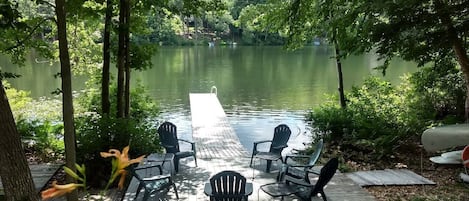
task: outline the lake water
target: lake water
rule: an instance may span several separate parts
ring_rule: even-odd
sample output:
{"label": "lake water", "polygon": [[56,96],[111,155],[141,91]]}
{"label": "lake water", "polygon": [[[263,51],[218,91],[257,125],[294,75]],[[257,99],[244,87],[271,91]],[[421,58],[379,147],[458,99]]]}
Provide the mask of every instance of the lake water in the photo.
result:
{"label": "lake water", "polygon": [[[324,101],[324,93],[337,93],[338,80],[335,60],[330,58],[334,53],[332,48],[325,46],[319,46],[307,47],[299,51],[289,52],[277,47],[266,46],[262,47],[160,47],[159,52],[152,58],[153,68],[143,72],[133,72],[131,79],[134,83],[138,80],[147,87],[151,96],[159,102],[162,111],[161,120],[171,121],[177,125],[180,138],[191,139],[191,120],[189,104],[189,92],[209,92],[212,86],[216,86],[218,90],[218,97],[228,117],[242,144],[250,151],[253,141],[271,139],[275,125],[283,123],[289,125],[292,130],[292,134],[289,144],[289,148],[301,148],[303,143],[310,141],[309,125],[304,121],[304,117],[310,109]],[[59,65],[50,65],[46,62],[30,57],[27,62],[25,67],[17,68],[4,59],[0,58],[0,66],[3,70],[19,73],[23,77],[13,80],[9,80],[12,85],[17,88],[31,91],[32,97],[50,96],[50,92],[60,87],[60,81],[52,76],[60,70]],[[360,85],[366,77],[373,74],[381,77],[381,73],[372,69],[378,65],[375,55],[362,55],[360,56],[351,56],[343,62],[344,85],[346,90],[350,89],[352,85]],[[387,72],[385,79],[397,84],[400,76],[407,72],[412,72],[416,70],[415,64],[399,60],[395,60]],[[73,90],[80,90],[84,88],[85,77],[74,78]]]}

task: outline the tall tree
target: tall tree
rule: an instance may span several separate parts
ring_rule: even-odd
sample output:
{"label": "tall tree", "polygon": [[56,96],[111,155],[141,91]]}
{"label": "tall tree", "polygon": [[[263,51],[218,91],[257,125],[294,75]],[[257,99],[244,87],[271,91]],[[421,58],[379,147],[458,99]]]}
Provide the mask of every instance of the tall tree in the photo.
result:
{"label": "tall tree", "polygon": [[36,192],[30,171],[21,142],[19,133],[18,133],[7,97],[2,82],[0,78],[0,149],[3,150],[0,154],[0,174],[5,194],[5,198],[7,201],[26,200],[30,201],[39,200],[39,198]]}
{"label": "tall tree", "polygon": [[[292,0],[288,1],[276,0],[271,0],[260,4],[247,6],[241,11],[239,19],[241,26],[248,27],[252,27],[257,30],[274,32],[286,37],[286,48],[292,50],[300,48],[318,38],[322,38],[332,43],[335,50],[335,57],[338,76],[338,88],[340,105],[344,108],[346,107],[346,100],[343,87],[342,60],[355,50],[347,48],[348,42],[354,38],[353,23],[345,23],[351,21],[348,19],[344,19],[344,13],[353,8],[353,4],[348,4],[344,6],[337,6],[337,2],[343,0],[328,0],[324,1],[312,0]],[[337,19],[341,19],[345,22],[337,23]]]}
{"label": "tall tree", "polygon": [[[22,200],[31,201],[39,200],[22,145],[20,135],[17,130],[13,115],[5,91],[2,81],[6,78],[16,77],[16,75],[6,72],[2,72],[0,68],[0,151],[0,165],[0,176],[4,188],[5,200],[10,201]],[[13,62],[21,65],[24,61],[24,55],[31,48],[37,48],[42,46],[46,47],[47,45],[34,40],[32,36],[36,34],[43,20],[38,20],[34,18],[25,19],[18,10],[17,5],[12,5],[10,1],[4,0],[0,0],[0,37],[3,41],[0,44],[0,53],[10,55]]]}
{"label": "tall tree", "polygon": [[466,94],[465,115],[467,120],[469,112],[469,69],[468,44],[469,22],[469,1],[465,0],[456,0],[452,1],[442,0],[413,0],[409,1],[403,0],[388,0],[384,1],[358,1],[356,9],[354,13],[360,13],[354,16],[350,12],[348,16],[355,17],[357,22],[357,29],[360,33],[357,37],[357,42],[361,41],[372,44],[376,52],[384,61],[383,70],[385,70],[391,59],[396,56],[402,57],[406,60],[415,61],[420,67],[429,64],[435,68],[439,68],[443,65],[459,65],[461,71],[466,81]]}
{"label": "tall tree", "polygon": [[111,51],[110,47],[111,37],[110,39],[111,33],[111,21],[113,14],[113,0],[106,0],[106,7],[104,27],[103,48],[103,67],[102,71],[101,92],[101,108],[103,114],[110,114],[109,88],[110,80],[110,62],[111,58],[110,56]]}
{"label": "tall tree", "polygon": [[[74,171],[76,171],[75,165],[76,161],[76,145],[74,124],[74,120],[73,113],[74,115],[73,104],[72,87],[71,78],[72,80],[71,71],[70,58],[68,48],[66,18],[65,0],[55,0],[55,5],[57,29],[59,45],[59,54],[61,69],[62,89],[63,111],[64,133],[65,154],[66,160],[66,166]],[[67,200],[72,201],[78,200],[78,195],[76,191],[67,194]],[[68,175],[66,179],[68,183],[76,182],[74,178]]]}
{"label": "tall tree", "polygon": [[120,6],[119,4],[120,10],[119,15],[118,48],[118,56],[117,67],[118,71],[117,82],[117,118],[121,118],[125,117],[125,93],[126,88],[125,84],[126,74],[126,63],[129,62],[127,55],[128,49],[127,38],[129,31],[129,25],[127,20],[127,14],[130,10],[129,4],[129,0],[120,0]]}
{"label": "tall tree", "polygon": [[130,16],[131,11],[130,0],[127,0],[126,4],[124,5],[126,6],[125,11],[126,9],[125,16],[125,21],[127,30],[125,32],[125,42],[124,40],[125,48],[125,58],[126,62],[124,67],[125,69],[125,79],[124,86],[125,84],[124,93],[124,116],[125,118],[129,118],[130,112],[130,89],[131,67],[130,46],[130,24],[131,14]]}

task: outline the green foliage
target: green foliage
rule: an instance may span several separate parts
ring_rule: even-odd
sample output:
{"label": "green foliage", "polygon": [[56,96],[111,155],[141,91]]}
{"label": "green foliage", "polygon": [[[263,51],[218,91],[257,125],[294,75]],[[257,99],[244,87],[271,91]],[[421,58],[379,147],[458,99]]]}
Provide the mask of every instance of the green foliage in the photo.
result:
{"label": "green foliage", "polygon": [[408,125],[408,120],[412,118],[407,116],[405,101],[405,97],[400,95],[396,90],[389,82],[383,81],[375,77],[371,77],[359,88],[355,87],[347,94],[348,100],[348,108],[341,109],[337,102],[333,103],[329,102],[320,106],[311,113],[314,125],[318,131],[325,133],[327,138],[334,141],[358,147],[363,150],[368,150],[373,152],[379,156],[385,153],[392,151],[397,145],[402,136],[412,134],[412,129],[414,126]]}
{"label": "green foliage", "polygon": [[[143,85],[139,82],[137,82],[136,86],[131,89],[131,93],[130,118],[138,122],[145,122],[157,116],[159,112],[158,104],[148,95],[146,90]],[[77,113],[85,113],[89,112],[96,113],[101,113],[101,100],[100,91],[95,88],[91,87],[81,95],[77,100],[77,101],[82,108],[81,111],[77,109]],[[111,109],[110,114],[112,115],[116,114],[116,110],[117,98],[115,95],[110,96]],[[110,94],[118,94],[117,93],[117,88],[116,84],[110,85]]]}
{"label": "green foliage", "polygon": [[46,162],[59,159],[63,159],[64,153],[63,130],[63,124],[59,122],[60,123],[54,123],[47,120],[35,120],[31,121],[24,119],[20,119],[17,123],[17,127],[18,131],[22,137],[22,140],[25,144],[25,148],[28,149],[36,155],[41,161]]}
{"label": "green foliage", "polygon": [[308,118],[313,120],[314,128],[320,131],[332,141],[339,141],[346,135],[347,131],[346,129],[352,127],[351,115],[348,111],[341,108],[339,104],[337,104],[337,97],[332,96],[327,98],[325,102],[313,110]]}
{"label": "green foliage", "polygon": [[32,99],[29,92],[15,89],[10,87],[8,83],[4,81],[4,85],[6,88],[6,92],[16,123],[17,128],[25,147],[28,153],[32,153],[38,156],[38,160],[45,161],[46,162],[59,159],[63,159],[64,150],[63,135],[63,125],[61,122],[61,105],[60,101],[46,98]]}
{"label": "green foliage", "polygon": [[[33,1],[21,1],[17,2],[2,0],[0,2],[0,38],[2,39],[2,43],[0,43],[0,53],[3,54],[9,55],[12,62],[19,65],[23,65],[25,60],[25,55],[35,48],[38,52],[42,57],[48,58],[52,57],[51,51],[48,43],[41,38],[45,25],[49,20],[48,16],[42,15],[42,16],[35,12],[35,10],[40,10],[38,5]],[[39,37],[32,37],[37,36]]]}
{"label": "green foliage", "polygon": [[[80,97],[78,101],[82,105],[84,109],[77,113],[76,123],[77,143],[77,159],[80,163],[84,163],[88,168],[95,170],[92,174],[88,175],[90,185],[98,187],[102,187],[108,179],[108,173],[111,167],[98,153],[112,149],[120,149],[130,144],[131,149],[130,156],[137,156],[157,152],[161,152],[162,150],[159,144],[159,139],[153,124],[158,114],[158,108],[155,102],[147,95],[145,89],[139,84],[136,88],[131,90],[131,101],[130,118],[126,119],[119,118],[115,118],[116,108],[116,97],[111,95],[111,112],[108,116],[99,114],[100,110],[100,93],[95,89],[89,90]],[[116,93],[116,88],[114,84],[110,90],[112,95]]]}
{"label": "green foliage", "polygon": [[77,118],[77,131],[78,157],[82,162],[86,162],[87,160],[100,158],[99,152],[106,151],[112,148],[117,149],[130,145],[132,148],[130,154],[134,156],[144,154],[161,151],[155,129],[151,125],[138,123],[138,122],[132,119],[128,119],[116,118],[108,116],[101,116],[95,113],[87,113],[89,115]]}
{"label": "green foliage", "polygon": [[230,30],[229,29],[229,25],[233,23],[233,19],[231,15],[230,15],[228,11],[221,12],[217,12],[209,11],[210,12],[206,12],[204,17],[205,19],[206,25],[205,23],[206,28],[209,28],[217,33],[228,34]]}
{"label": "green foliage", "polygon": [[462,73],[453,65],[444,65],[436,64],[440,66],[429,67],[425,67],[408,78],[407,84],[414,87],[407,92],[410,96],[408,102],[409,106],[413,113],[419,116],[422,121],[432,122],[436,120],[440,121],[445,124],[450,124],[463,121],[465,101],[465,82]]}
{"label": "green foliage", "polygon": [[397,87],[393,87],[390,83],[375,77],[368,78],[361,87],[355,87],[347,93],[348,101],[348,107],[344,109],[340,108],[337,97],[328,97],[326,102],[322,104],[311,112],[309,117],[313,122],[314,129],[325,136],[325,138],[344,147],[351,147],[355,150],[359,150],[369,153],[375,157],[381,157],[398,147],[401,141],[420,135],[428,126],[436,124],[462,122],[463,118],[464,98],[464,84],[462,76],[457,69],[446,67],[454,73],[441,72],[449,76],[440,76],[436,73],[434,68],[425,68],[409,77],[404,77],[403,83]]}
{"label": "green foliage", "polygon": [[4,81],[3,82],[3,86],[5,87],[7,96],[9,99],[10,106],[12,111],[18,111],[22,109],[25,109],[28,103],[32,102],[32,98],[30,98],[30,92],[20,90],[14,89],[16,88],[11,88],[11,86],[8,82]]}
{"label": "green foliage", "polygon": [[[418,63],[419,67],[429,63],[444,61],[454,61],[456,55],[453,48],[456,43],[460,42],[457,37],[468,37],[464,35],[469,29],[467,25],[468,21],[466,9],[469,5],[468,1],[432,1],[428,0],[420,1],[411,1],[399,0],[395,1],[387,0],[383,2],[362,2],[356,8],[355,12],[360,13],[355,20],[362,22],[355,27],[361,32],[360,39],[374,45],[376,53],[382,58],[386,60],[383,70],[392,58],[397,55],[407,60],[412,60]],[[367,13],[377,13],[372,15],[367,15]],[[467,43],[462,44],[467,49]]]}
{"label": "green foliage", "polygon": [[164,42],[165,45],[174,45],[179,44],[178,41],[179,35],[182,35],[183,31],[182,29],[183,25],[183,21],[179,17],[174,15],[166,9],[161,9],[159,12],[151,13],[147,23],[149,28],[151,29],[149,36],[149,41],[155,43]]}
{"label": "green foliage", "polygon": [[373,77],[366,80],[361,88],[353,88],[351,92],[347,95],[349,101],[347,110],[350,112],[353,122],[352,133],[353,138],[358,139],[360,144],[369,145],[376,149],[382,147],[383,151],[392,151],[398,144],[397,142],[404,136],[417,133],[417,126],[411,124],[415,121],[415,116],[407,112],[405,97],[400,94],[389,82],[382,81],[375,77]]}

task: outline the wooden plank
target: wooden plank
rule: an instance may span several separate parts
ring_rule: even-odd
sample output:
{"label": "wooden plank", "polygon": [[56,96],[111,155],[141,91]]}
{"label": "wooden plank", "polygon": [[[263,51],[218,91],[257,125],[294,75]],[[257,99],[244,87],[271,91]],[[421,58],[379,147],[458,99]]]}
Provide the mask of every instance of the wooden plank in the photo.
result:
{"label": "wooden plank", "polygon": [[400,171],[398,172],[402,175],[408,176],[406,177],[411,178],[415,181],[416,181],[416,184],[424,184],[435,185],[436,183],[426,178],[411,171],[406,169],[400,169],[396,170],[392,170],[395,171]]}
{"label": "wooden plank", "polygon": [[371,172],[363,171],[359,171],[361,172],[356,172],[355,175],[359,177],[363,180],[367,182],[367,184],[374,185],[382,185],[382,183],[379,178],[375,177],[375,176],[376,175]]}
{"label": "wooden plank", "polygon": [[192,124],[193,137],[196,144],[198,158],[204,158],[208,159],[213,158],[225,158],[248,157],[249,155],[245,149],[241,144],[234,130],[231,126],[221,105],[215,93],[190,93],[189,95],[190,101]]}
{"label": "wooden plank", "polygon": [[367,186],[388,185],[435,185],[434,182],[419,175],[409,170],[405,169],[386,169],[384,170],[360,171],[346,174],[348,177],[361,186]]}
{"label": "wooden plank", "polygon": [[[62,166],[62,164],[33,164],[28,166],[31,172],[32,178],[33,176],[33,181],[35,185],[36,190],[39,191],[46,185],[51,178]],[[4,189],[0,179],[0,195],[4,195]]]}

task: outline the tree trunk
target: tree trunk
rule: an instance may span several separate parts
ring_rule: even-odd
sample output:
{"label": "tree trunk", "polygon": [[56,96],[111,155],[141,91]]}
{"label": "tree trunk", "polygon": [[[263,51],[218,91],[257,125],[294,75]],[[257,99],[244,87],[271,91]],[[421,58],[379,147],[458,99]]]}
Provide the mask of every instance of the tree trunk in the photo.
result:
{"label": "tree trunk", "polygon": [[[65,0],[55,0],[56,6],[57,25],[59,45],[59,55],[61,67],[62,90],[63,108],[64,136],[66,166],[75,171],[76,171],[75,165],[76,161],[76,145],[74,125],[73,113],[73,99],[72,94],[71,73],[70,58],[68,50],[68,45],[66,27],[66,19]],[[77,191],[73,191],[67,195],[67,201],[74,201],[78,200]],[[75,179],[67,175],[66,179],[67,183],[76,183]]]}
{"label": "tree trunk", "polygon": [[126,57],[125,44],[125,39],[127,27],[126,26],[126,0],[120,0],[119,26],[119,39],[118,44],[119,42],[118,51],[118,67],[117,90],[117,117],[122,119],[125,115],[124,114],[125,101],[124,100],[125,82],[124,84],[125,74],[125,64],[126,60],[125,55]]}
{"label": "tree trunk", "polygon": [[466,86],[466,93],[465,110],[465,114],[466,122],[468,122],[469,120],[469,60],[468,56],[464,47],[463,47],[461,42],[454,44],[453,45],[453,49],[456,55],[457,59],[465,78]]}
{"label": "tree trunk", "polygon": [[20,136],[17,130],[11,109],[3,86],[0,79],[0,151],[0,165],[0,175],[4,190],[6,201],[12,201],[21,200],[34,201],[39,200],[38,194],[36,192],[29,167],[25,155],[21,142]]}
{"label": "tree trunk", "polygon": [[130,55],[130,0],[125,0],[126,2],[126,25],[125,27],[127,28],[125,34],[125,89],[124,98],[125,102],[124,109],[124,116],[125,118],[129,118],[130,112],[130,78],[131,74],[130,63],[131,60]]}
{"label": "tree trunk", "polygon": [[443,10],[448,6],[440,1],[435,1],[435,7],[438,14],[443,24],[446,28],[447,33],[450,40],[452,44],[452,48],[455,54],[455,55],[465,79],[466,85],[466,90],[465,113],[465,117],[467,123],[469,120],[469,58],[467,54],[467,50],[465,48],[461,39],[458,35],[458,33],[454,26],[453,22],[449,14]]}
{"label": "tree trunk", "polygon": [[[341,61],[340,56],[340,50],[336,40],[334,39],[335,54],[336,62],[338,73],[338,84],[339,98],[340,104],[342,108],[346,108],[346,104],[344,90],[343,81],[343,77]],[[335,38],[334,36],[333,38]]]}
{"label": "tree trunk", "polygon": [[102,78],[101,85],[102,83],[101,96],[101,103],[102,113],[105,114],[109,114],[110,112],[109,88],[110,78],[110,34],[112,14],[112,0],[107,0],[106,3],[107,8],[106,6],[105,25],[104,29],[103,48],[103,63]]}

